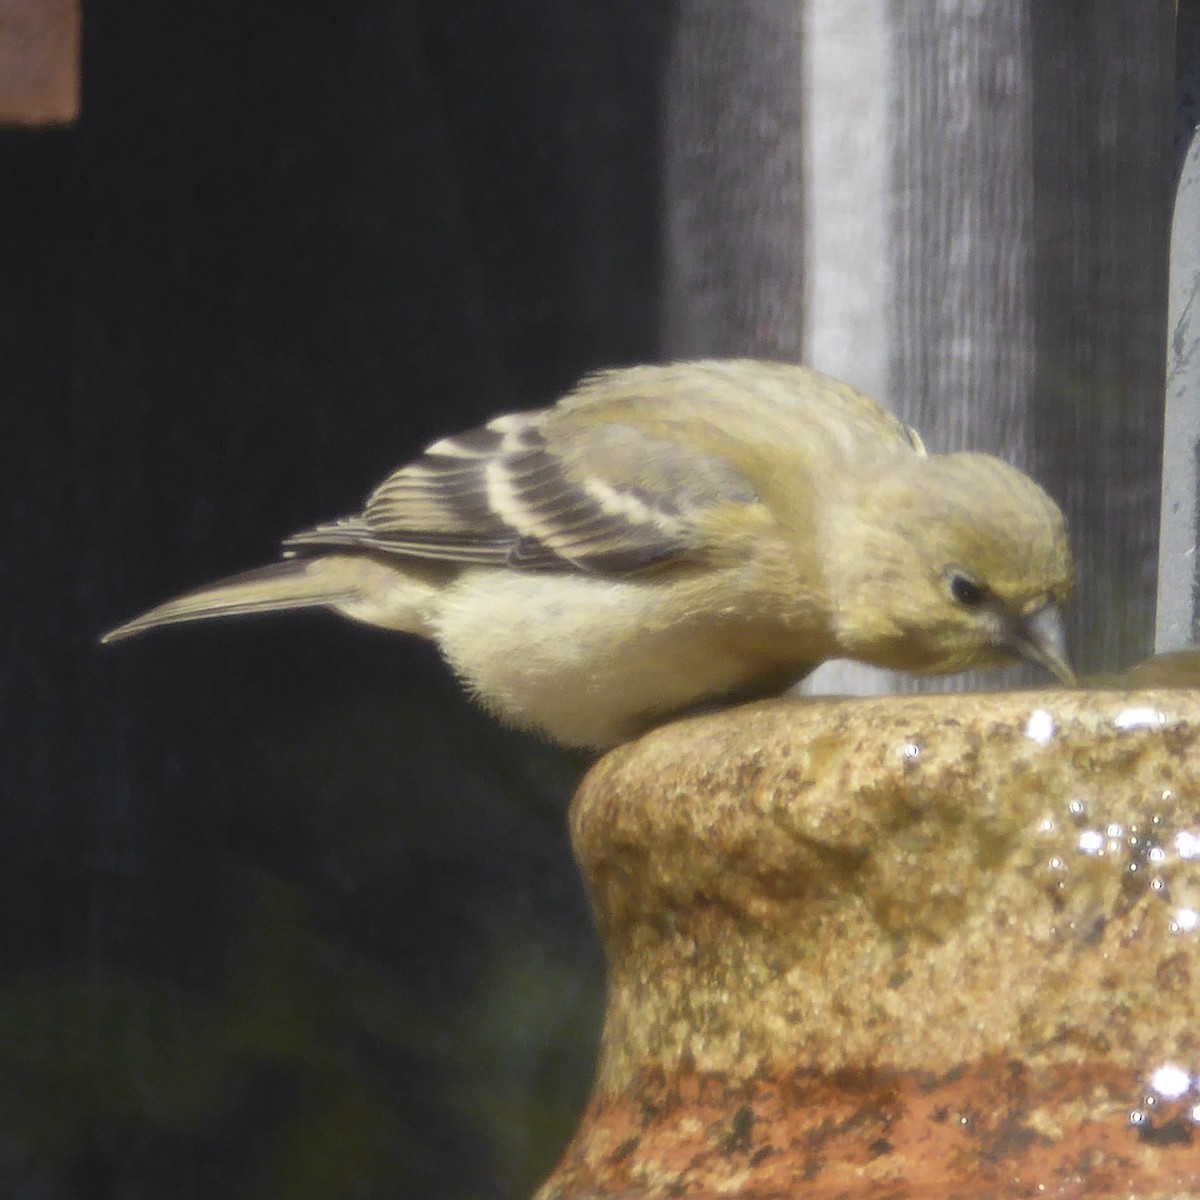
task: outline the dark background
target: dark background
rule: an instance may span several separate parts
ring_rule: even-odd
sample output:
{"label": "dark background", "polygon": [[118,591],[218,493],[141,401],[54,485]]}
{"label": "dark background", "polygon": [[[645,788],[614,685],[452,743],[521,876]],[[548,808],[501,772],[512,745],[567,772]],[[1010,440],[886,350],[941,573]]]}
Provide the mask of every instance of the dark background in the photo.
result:
{"label": "dark background", "polygon": [[0,412],[6,513],[0,707],[5,732],[0,857],[0,1197],[521,1197],[552,1167],[586,1099],[602,998],[602,965],[565,835],[565,802],[583,764],[499,728],[465,701],[429,647],[319,614],[173,630],[108,650],[95,646],[98,633],[177,591],[273,558],[279,537],[357,508],[371,486],[429,440],[510,408],[544,404],[586,369],[653,358],[658,350],[658,74],[667,24],[666,0],[364,0],[86,4],[83,109],[77,127],[53,132],[0,131]]}
{"label": "dark background", "polygon": [[[805,56],[833,52],[853,69],[856,46],[808,36],[807,7],[768,0],[219,0],[200,6],[85,0],[83,118],[66,131],[0,131],[0,484],[11,528],[1,544],[0,681],[0,1200],[529,1196],[576,1125],[590,1080],[603,991],[602,964],[569,850],[564,808],[584,763],[505,731],[465,701],[429,646],[318,614],[172,630],[101,650],[98,633],[181,590],[271,559],[281,536],[357,509],[373,484],[429,441],[505,409],[544,404],[587,369],[713,351],[804,357],[806,242],[827,191],[805,173]],[[992,449],[1027,467],[1065,506],[1081,571],[1072,625],[1078,666],[1111,671],[1149,652],[1157,555],[1175,19],[1171,0],[885,6],[860,26],[888,38],[886,175],[883,295],[884,398],[937,445]],[[841,283],[851,297],[862,280],[843,262]],[[850,142],[863,132],[843,102]]]}

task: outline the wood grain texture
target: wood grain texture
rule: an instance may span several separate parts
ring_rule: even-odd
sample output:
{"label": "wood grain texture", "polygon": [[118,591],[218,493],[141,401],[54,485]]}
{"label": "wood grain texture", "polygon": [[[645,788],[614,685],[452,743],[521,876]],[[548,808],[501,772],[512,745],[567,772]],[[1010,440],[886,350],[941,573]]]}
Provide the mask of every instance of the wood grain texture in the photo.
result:
{"label": "wood grain texture", "polygon": [[735,356],[752,349],[756,355],[800,361],[801,352],[804,252],[801,120],[802,82],[800,63],[804,6],[770,0],[695,0],[677,7],[667,58],[663,156],[664,200],[663,348],[666,357]]}
{"label": "wood grain texture", "polygon": [[836,250],[821,246],[822,345],[838,342],[838,319],[861,340],[862,272],[871,269],[884,293],[879,339],[888,350],[882,398],[936,450],[972,447],[1001,455],[1035,475],[1066,508],[1081,566],[1071,641],[1083,670],[1116,669],[1149,652],[1153,625],[1162,430],[1167,258],[1172,164],[1173,3],[1118,0],[1104,6],[1015,4],[857,5],[837,22],[801,19],[803,7],[739,2],[684,5],[677,15],[665,96],[665,354],[759,354],[808,360],[813,349],[804,333],[817,325],[804,310],[814,249],[805,213],[829,186],[811,173],[824,159],[804,152],[804,79],[837,79],[831,55],[853,72],[857,45],[849,20],[860,22],[863,68],[875,71],[887,102],[875,132],[891,165],[874,186],[864,173],[863,210],[887,215],[882,263],[866,265],[847,249],[842,287],[854,300],[838,304]]}

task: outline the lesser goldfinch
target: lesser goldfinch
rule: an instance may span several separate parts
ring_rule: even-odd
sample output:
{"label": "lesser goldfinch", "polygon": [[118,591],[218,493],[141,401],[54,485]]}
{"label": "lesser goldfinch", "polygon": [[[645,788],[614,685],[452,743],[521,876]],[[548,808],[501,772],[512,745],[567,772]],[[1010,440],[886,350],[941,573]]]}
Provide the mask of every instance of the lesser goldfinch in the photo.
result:
{"label": "lesser goldfinch", "polygon": [[748,360],[709,360],[603,371],[588,377],[553,407],[497,417],[482,428],[441,440],[383,481],[360,514],[318,526],[283,542],[283,560],[169,601],[105,635],[108,643],[162,624],[324,605],[354,619],[432,639],[471,693],[502,719],[571,747],[607,748],[691,706],[776,694],[831,657],[917,672],[950,672],[1026,658],[1071,683],[1058,609],[1072,587],[1073,569],[1063,515],[1031,478],[994,457],[973,453],[927,455],[917,434],[861,392],[804,367]]}

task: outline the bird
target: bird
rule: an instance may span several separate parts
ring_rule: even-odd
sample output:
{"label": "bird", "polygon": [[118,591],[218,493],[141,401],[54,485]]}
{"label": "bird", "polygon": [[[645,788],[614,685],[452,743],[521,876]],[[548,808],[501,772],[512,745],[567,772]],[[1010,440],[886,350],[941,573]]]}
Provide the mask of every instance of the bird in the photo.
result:
{"label": "bird", "polygon": [[780,694],[826,660],[840,657],[919,674],[946,673],[1028,659],[1070,686],[1076,681],[1064,647],[1062,609],[1073,588],[1073,562],[1061,509],[1032,478],[998,458],[975,452],[928,454],[918,434],[864,393],[805,366],[749,359],[699,359],[592,372],[551,407],[502,415],[475,429],[439,440],[378,484],[360,513],[315,526],[283,541],[281,560],[171,599],[103,635],[106,644],[161,626],[220,617],[323,606],[358,621],[432,640],[469,693],[504,722],[568,747],[606,750],[686,711]]}

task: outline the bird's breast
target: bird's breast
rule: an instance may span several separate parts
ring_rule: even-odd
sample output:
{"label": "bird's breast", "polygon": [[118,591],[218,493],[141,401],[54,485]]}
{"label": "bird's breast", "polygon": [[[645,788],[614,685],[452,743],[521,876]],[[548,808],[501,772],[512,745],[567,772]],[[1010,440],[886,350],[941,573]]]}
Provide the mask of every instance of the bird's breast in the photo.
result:
{"label": "bird's breast", "polygon": [[564,574],[506,572],[478,569],[467,572],[445,592],[433,624],[437,642],[450,664],[479,699],[507,722],[577,747],[605,748],[637,734],[656,719],[723,696],[781,689],[822,659],[817,639],[724,604],[712,591],[713,579],[669,584],[659,580],[616,580]]}

